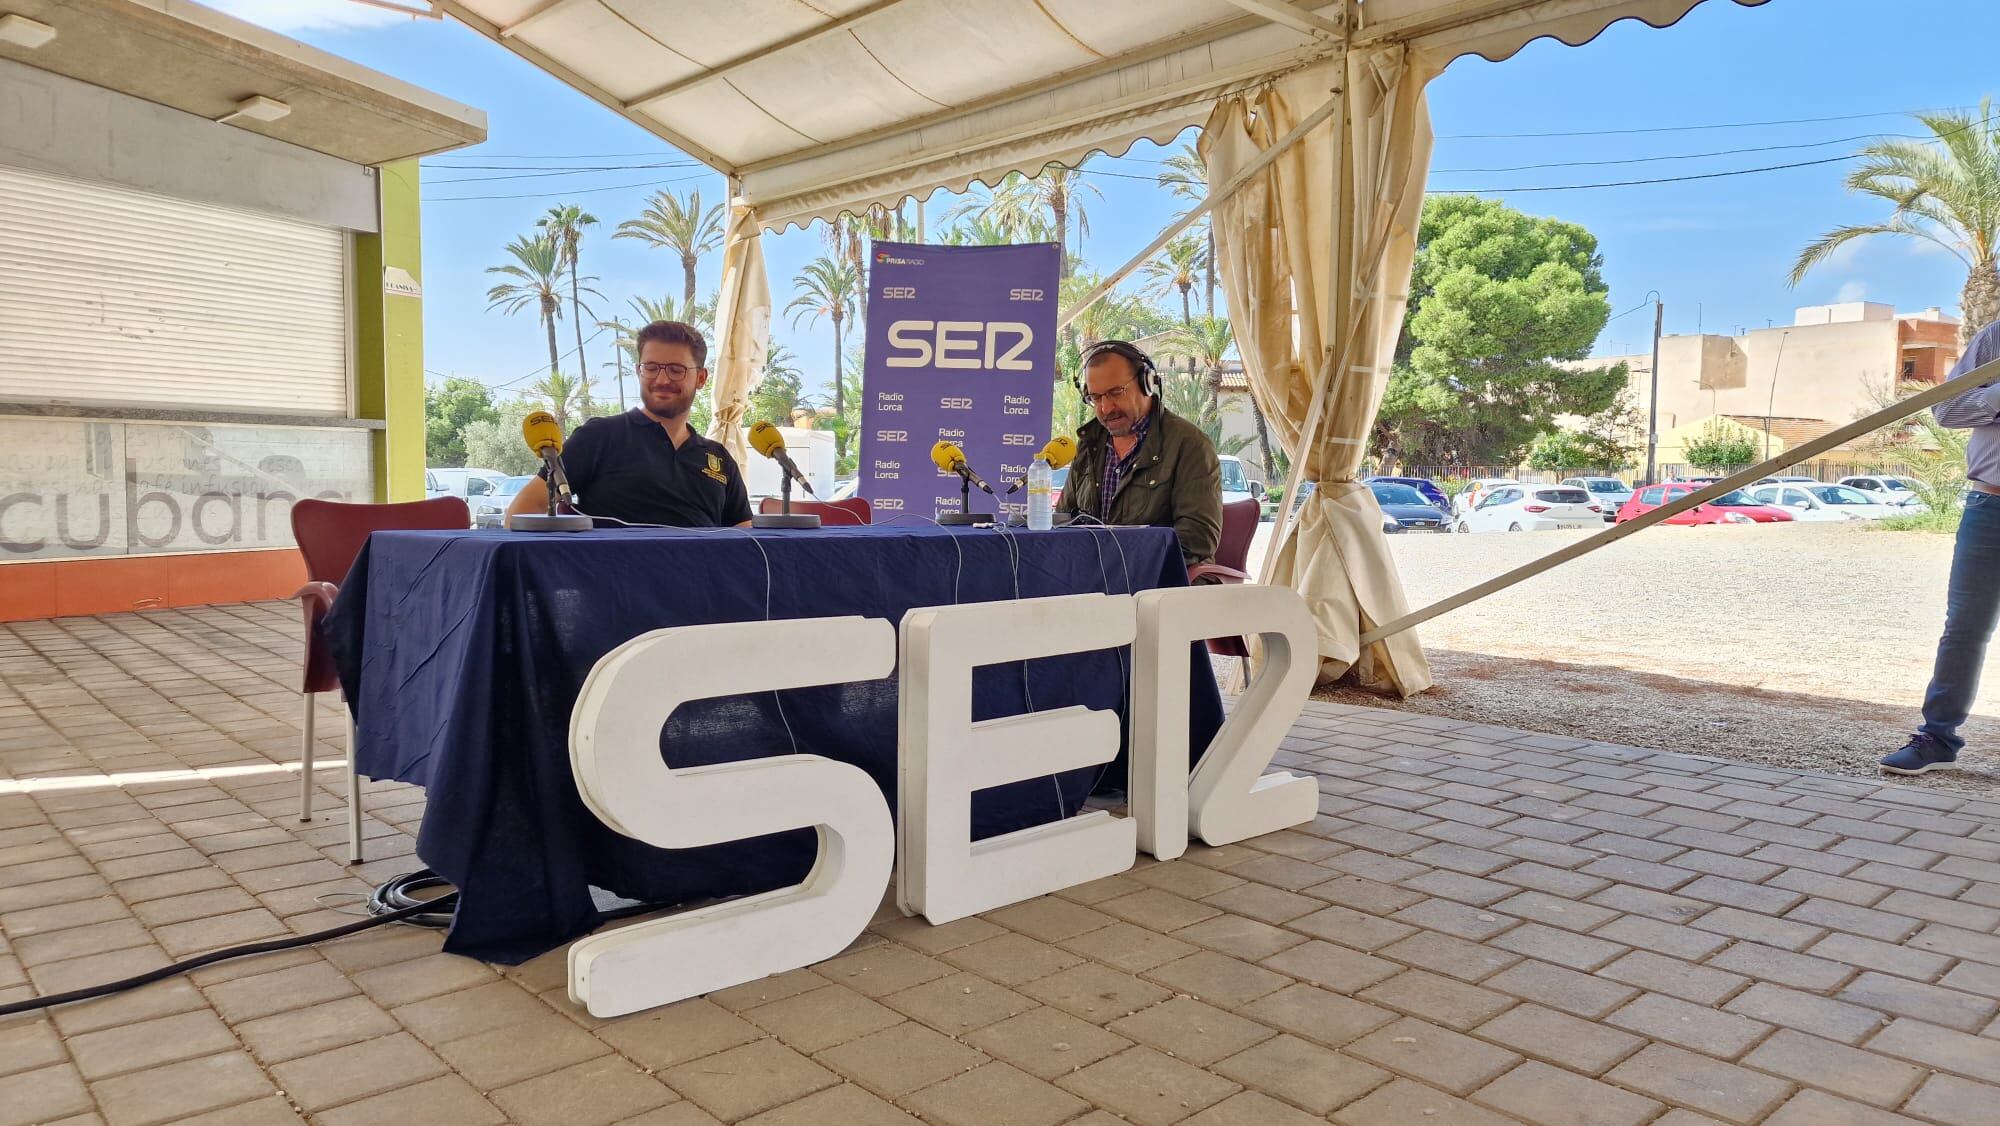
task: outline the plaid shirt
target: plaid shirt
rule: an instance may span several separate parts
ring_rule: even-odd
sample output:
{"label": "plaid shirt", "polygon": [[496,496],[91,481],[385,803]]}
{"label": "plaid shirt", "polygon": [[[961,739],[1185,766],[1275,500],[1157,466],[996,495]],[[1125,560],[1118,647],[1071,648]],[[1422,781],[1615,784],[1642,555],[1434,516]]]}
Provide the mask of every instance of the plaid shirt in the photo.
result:
{"label": "plaid shirt", "polygon": [[1100,516],[1108,512],[1123,480],[1132,472],[1139,450],[1150,429],[1154,415],[1150,410],[1132,427],[1131,436],[1136,440],[1131,452],[1123,457],[1117,456],[1114,447],[1107,443],[1102,485]]}

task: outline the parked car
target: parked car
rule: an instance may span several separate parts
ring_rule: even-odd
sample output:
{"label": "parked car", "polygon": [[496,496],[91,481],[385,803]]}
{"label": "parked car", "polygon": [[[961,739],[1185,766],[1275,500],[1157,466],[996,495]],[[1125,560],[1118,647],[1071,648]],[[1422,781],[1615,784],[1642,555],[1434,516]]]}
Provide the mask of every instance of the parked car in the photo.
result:
{"label": "parked car", "polygon": [[1759,479],[1754,485],[1759,486],[1785,484],[1819,484],[1818,479],[1814,477],[1797,475],[1774,475]]}
{"label": "parked car", "polygon": [[1561,482],[1562,486],[1581,488],[1590,493],[1592,500],[1602,508],[1604,522],[1614,521],[1617,510],[1632,496],[1633,488],[1617,478],[1597,476],[1567,478]]}
{"label": "parked car", "polygon": [[[1761,504],[1741,490],[1733,490],[1715,499],[1669,518],[1665,523],[1683,525],[1739,524],[1792,522],[1793,516],[1783,508]],[[1698,490],[1704,486],[1691,482],[1670,482],[1641,488],[1616,514],[1616,522],[1622,523]]]}
{"label": "parked car", "polygon": [[1812,483],[1762,486],[1746,490],[1758,502],[1783,508],[1792,513],[1795,520],[1807,522],[1849,522],[1881,519],[1907,512],[1906,507],[1884,503],[1869,494],[1847,486]]}
{"label": "parked car", "polygon": [[477,498],[489,495],[507,475],[497,470],[482,468],[432,468],[426,470],[426,485],[427,499],[443,496],[456,496],[471,502]]}
{"label": "parked car", "polygon": [[1884,503],[1902,506],[1920,506],[1922,502],[1914,488],[1915,483],[1911,478],[1891,475],[1860,475],[1841,478],[1838,484],[1854,488],[1869,494]]}
{"label": "parked car", "polygon": [[[1429,502],[1424,495],[1412,486],[1371,478],[1369,486],[1383,513],[1395,523],[1394,531],[1415,530],[1438,532],[1448,531],[1450,524],[1443,510]],[[1385,531],[1390,530],[1385,523]]]}
{"label": "parked car", "polygon": [[474,528],[503,528],[505,510],[528,481],[536,479],[534,475],[507,477],[500,479],[498,486],[491,492],[480,496],[471,502]]}
{"label": "parked car", "polygon": [[1256,499],[1261,503],[1265,498],[1265,488],[1263,484],[1250,478],[1241,459],[1233,455],[1219,455],[1219,463],[1223,500],[1225,504],[1246,499]]}
{"label": "parked car", "polygon": [[1458,517],[1454,527],[1461,533],[1480,531],[1530,531],[1597,528],[1602,525],[1602,511],[1586,490],[1558,485],[1524,485],[1516,483],[1491,490],[1470,510]]}
{"label": "parked car", "polygon": [[1456,499],[1455,511],[1461,514],[1468,513],[1496,489],[1508,487],[1519,487],[1520,483],[1512,479],[1502,478],[1480,478],[1470,481]]}
{"label": "parked car", "polygon": [[1430,479],[1418,477],[1380,476],[1363,477],[1363,482],[1368,484],[1383,483],[1405,485],[1414,489],[1423,497],[1424,501],[1443,512],[1451,512],[1452,506],[1450,498],[1438,484]]}
{"label": "parked car", "polygon": [[838,479],[829,496],[825,499],[831,501],[838,501],[851,498],[857,494],[859,480],[858,476],[850,476]]}

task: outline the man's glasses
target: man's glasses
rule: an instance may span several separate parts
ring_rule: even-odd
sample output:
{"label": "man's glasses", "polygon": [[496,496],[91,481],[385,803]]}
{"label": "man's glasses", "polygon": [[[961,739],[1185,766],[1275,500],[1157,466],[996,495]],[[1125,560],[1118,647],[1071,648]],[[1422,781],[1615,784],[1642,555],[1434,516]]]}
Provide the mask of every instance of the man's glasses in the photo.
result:
{"label": "man's glasses", "polygon": [[1107,391],[1094,393],[1087,390],[1082,391],[1082,397],[1085,402],[1094,408],[1106,402],[1116,403],[1123,401],[1126,391],[1132,387],[1136,380],[1130,380]]}
{"label": "man's glasses", "polygon": [[657,363],[647,362],[638,365],[638,370],[641,375],[648,378],[671,377],[675,379],[683,378],[697,369],[681,363]]}

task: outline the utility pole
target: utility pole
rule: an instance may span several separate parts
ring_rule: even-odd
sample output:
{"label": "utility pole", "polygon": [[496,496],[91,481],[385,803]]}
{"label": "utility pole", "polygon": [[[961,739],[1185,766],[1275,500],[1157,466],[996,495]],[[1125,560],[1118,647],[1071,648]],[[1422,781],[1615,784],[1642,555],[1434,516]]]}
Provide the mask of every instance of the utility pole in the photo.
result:
{"label": "utility pole", "polygon": [[1771,429],[1773,422],[1773,413],[1779,370],[1782,359],[1782,355],[1789,332],[1785,331],[1781,336],[1772,372],[1770,393],[1767,398],[1767,412],[1765,419],[1764,461],[1770,460]]}
{"label": "utility pole", "polygon": [[1659,437],[1657,425],[1661,331],[1663,322],[1663,302],[1656,290],[1648,294],[1653,297],[1656,308],[1652,342],[1652,353],[1650,379],[1651,384],[1649,405],[1646,472],[1642,484],[1651,484],[1655,481],[1657,448]]}

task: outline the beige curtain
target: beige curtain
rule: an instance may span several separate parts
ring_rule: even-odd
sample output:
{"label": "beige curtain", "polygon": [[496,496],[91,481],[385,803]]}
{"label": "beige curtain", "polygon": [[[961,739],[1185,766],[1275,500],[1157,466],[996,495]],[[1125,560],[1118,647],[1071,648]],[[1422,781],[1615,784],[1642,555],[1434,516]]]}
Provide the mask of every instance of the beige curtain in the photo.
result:
{"label": "beige curtain", "polygon": [[711,437],[721,442],[741,466],[748,466],[742,419],[747,411],[749,394],[760,383],[765,365],[772,306],[762,247],[760,221],[757,212],[739,199],[732,199],[725,238],[722,281],[717,303],[715,348],[710,361],[714,415]]}
{"label": "beige curtain", "polygon": [[1267,559],[1264,581],[1292,586],[1305,596],[1318,624],[1322,682],[1355,670],[1361,681],[1411,695],[1430,686],[1430,669],[1414,632],[1405,632],[1360,650],[1361,632],[1406,613],[1408,606],[1381,528],[1381,513],[1369,489],[1355,482],[1385,385],[1404,313],[1431,144],[1424,85],[1437,71],[1428,60],[1401,44],[1352,53],[1217,105],[1200,140],[1210,184],[1222,183],[1338,92],[1342,108],[1214,209],[1217,263],[1251,390],[1299,474],[1318,487]]}

